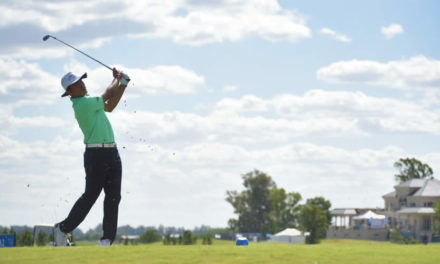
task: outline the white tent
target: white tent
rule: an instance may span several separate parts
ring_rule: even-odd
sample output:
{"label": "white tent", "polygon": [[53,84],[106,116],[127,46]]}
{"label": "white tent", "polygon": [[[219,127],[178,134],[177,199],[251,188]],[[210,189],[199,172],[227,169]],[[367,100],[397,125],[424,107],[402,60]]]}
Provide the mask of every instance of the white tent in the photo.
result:
{"label": "white tent", "polygon": [[370,210],[367,211],[367,212],[361,215],[353,217],[353,220],[363,220],[376,219],[380,219],[380,220],[385,218],[385,216],[384,215],[380,215],[375,213]]}
{"label": "white tent", "polygon": [[278,233],[273,235],[270,240],[270,241],[277,242],[298,243],[304,243],[305,239],[305,235],[309,235],[307,233],[305,234],[298,230],[293,228],[288,228]]}

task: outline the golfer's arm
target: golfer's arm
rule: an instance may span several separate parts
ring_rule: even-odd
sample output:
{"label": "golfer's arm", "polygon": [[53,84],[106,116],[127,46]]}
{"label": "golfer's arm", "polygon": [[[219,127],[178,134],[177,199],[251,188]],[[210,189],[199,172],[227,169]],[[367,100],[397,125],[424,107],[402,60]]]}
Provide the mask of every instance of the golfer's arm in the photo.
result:
{"label": "golfer's arm", "polygon": [[111,112],[117,105],[125,90],[126,86],[127,85],[119,85],[119,80],[115,78],[106,90],[102,96],[103,97],[104,105],[104,110],[107,112]]}
{"label": "golfer's arm", "polygon": [[104,107],[105,111],[110,112],[114,111],[113,110],[118,104],[122,96],[125,91],[126,85],[119,85],[115,94],[115,95],[105,102],[104,103]]}

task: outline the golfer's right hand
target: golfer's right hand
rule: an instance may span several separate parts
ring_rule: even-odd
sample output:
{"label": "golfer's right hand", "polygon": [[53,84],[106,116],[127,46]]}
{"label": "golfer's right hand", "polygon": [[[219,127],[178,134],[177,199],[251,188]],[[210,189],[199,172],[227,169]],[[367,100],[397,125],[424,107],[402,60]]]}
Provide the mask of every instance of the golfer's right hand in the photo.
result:
{"label": "golfer's right hand", "polygon": [[115,68],[113,68],[113,77],[119,80],[121,80],[121,79],[123,76],[122,72],[119,71]]}

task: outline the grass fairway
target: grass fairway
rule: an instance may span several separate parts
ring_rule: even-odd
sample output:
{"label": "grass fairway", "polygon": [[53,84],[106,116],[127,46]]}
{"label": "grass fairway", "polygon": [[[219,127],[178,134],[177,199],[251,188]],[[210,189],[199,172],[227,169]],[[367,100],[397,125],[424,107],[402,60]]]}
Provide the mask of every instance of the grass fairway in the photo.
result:
{"label": "grass fairway", "polygon": [[71,264],[88,263],[92,264],[149,263],[240,263],[306,263],[310,264],[321,263],[355,264],[362,263],[394,263],[398,264],[407,263],[422,264],[426,263],[435,264],[440,263],[440,244],[420,245],[399,245],[386,242],[378,242],[343,240],[327,240],[318,245],[295,245],[265,242],[261,243],[252,243],[248,246],[236,247],[233,242],[223,242],[215,241],[214,245],[208,246],[197,245],[191,246],[165,246],[161,244],[128,246],[118,245],[110,247],[83,246],[58,248],[50,247],[6,248],[0,249],[0,263],[4,264],[8,263],[15,264],[21,263],[44,264],[56,263]]}

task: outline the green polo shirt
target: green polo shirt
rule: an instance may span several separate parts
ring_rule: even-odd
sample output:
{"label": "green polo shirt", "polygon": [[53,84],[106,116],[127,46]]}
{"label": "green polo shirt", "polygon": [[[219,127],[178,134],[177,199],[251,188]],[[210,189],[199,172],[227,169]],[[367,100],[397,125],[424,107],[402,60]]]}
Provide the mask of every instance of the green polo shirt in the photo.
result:
{"label": "green polo shirt", "polygon": [[87,93],[84,97],[71,98],[73,108],[75,113],[75,117],[83,133],[84,137],[84,144],[97,143],[114,143],[115,141],[112,127],[105,113],[104,108],[104,103],[102,97],[90,97]]}

